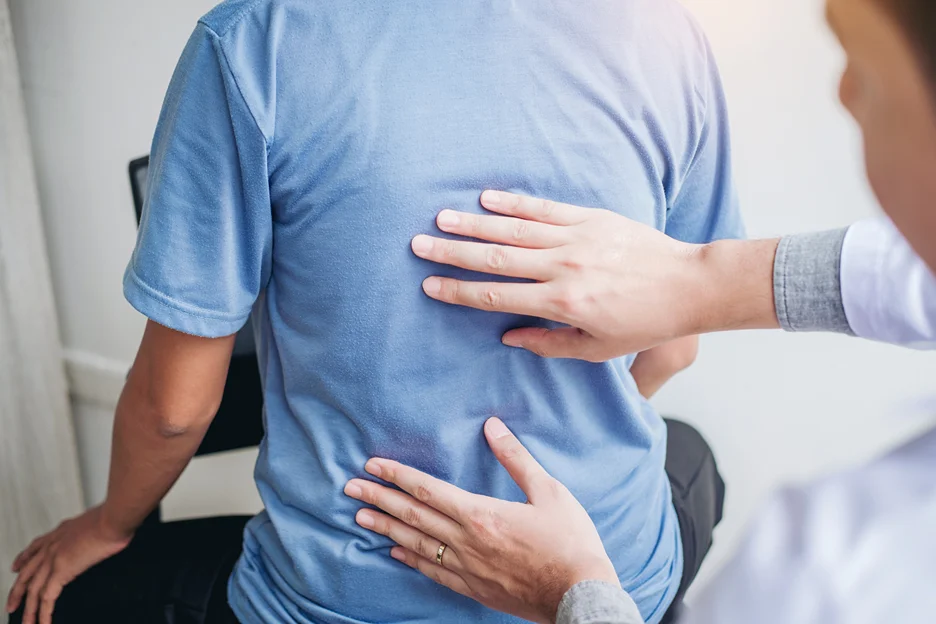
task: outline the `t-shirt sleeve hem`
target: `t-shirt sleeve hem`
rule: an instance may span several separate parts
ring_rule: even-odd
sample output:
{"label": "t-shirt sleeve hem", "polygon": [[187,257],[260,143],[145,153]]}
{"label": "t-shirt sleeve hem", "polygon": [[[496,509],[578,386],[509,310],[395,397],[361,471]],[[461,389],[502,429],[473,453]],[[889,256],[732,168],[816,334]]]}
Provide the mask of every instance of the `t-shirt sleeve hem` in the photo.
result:
{"label": "t-shirt sleeve hem", "polygon": [[133,308],[151,320],[167,328],[194,336],[209,338],[219,338],[237,333],[245,324],[249,316],[249,310],[242,314],[230,315],[203,309],[176,301],[144,282],[131,267],[127,268],[123,281],[124,296]]}

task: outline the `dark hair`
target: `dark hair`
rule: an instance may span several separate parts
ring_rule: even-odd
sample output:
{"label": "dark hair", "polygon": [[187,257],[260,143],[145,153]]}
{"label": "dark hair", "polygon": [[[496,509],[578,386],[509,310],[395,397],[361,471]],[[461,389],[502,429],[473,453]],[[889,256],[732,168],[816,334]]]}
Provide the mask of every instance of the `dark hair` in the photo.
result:
{"label": "dark hair", "polygon": [[900,25],[905,31],[911,43],[916,50],[932,84],[936,89],[936,2],[932,0],[883,0],[883,4],[894,14]]}

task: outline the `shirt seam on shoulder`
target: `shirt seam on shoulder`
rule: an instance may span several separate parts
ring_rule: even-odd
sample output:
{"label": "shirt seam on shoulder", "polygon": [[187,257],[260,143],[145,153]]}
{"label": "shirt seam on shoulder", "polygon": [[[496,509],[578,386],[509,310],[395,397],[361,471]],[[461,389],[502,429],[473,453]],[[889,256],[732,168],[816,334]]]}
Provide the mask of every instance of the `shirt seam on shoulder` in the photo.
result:
{"label": "shirt seam on shoulder", "polygon": [[256,129],[263,139],[268,154],[273,144],[273,137],[268,137],[261,127],[256,115],[246,98],[237,75],[228,57],[223,44],[223,37],[234,26],[251,10],[265,0],[256,0],[245,7],[232,18],[221,34],[203,21],[199,21],[214,38],[217,52],[223,60],[225,68],[230,75],[242,102],[249,113]]}
{"label": "shirt seam on shoulder", "polygon": [[239,24],[246,14],[253,10],[258,5],[266,1],[267,0],[254,0],[241,8],[240,10],[235,13],[226,21],[225,26],[220,33],[206,22],[204,17],[198,21],[207,29],[220,38],[226,35],[230,29]]}
{"label": "shirt seam on shoulder", "polygon": [[177,301],[144,281],[131,266],[128,270],[128,275],[135,285],[139,287],[142,293],[158,304],[173,310],[201,320],[228,322],[238,322],[247,318],[250,313],[249,309],[245,312],[233,314],[216,313]]}

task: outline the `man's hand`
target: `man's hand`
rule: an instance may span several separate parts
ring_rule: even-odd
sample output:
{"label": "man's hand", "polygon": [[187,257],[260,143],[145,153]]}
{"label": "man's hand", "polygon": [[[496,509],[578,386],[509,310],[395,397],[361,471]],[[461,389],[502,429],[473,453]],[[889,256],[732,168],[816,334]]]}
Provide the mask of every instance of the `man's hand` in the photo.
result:
{"label": "man's hand", "polygon": [[72,519],[64,521],[60,526],[51,532],[36,539],[15,559],[12,570],[19,575],[8,597],[6,607],[8,614],[18,610],[25,596],[23,624],[34,624],[37,615],[39,624],[51,624],[54,606],[65,585],[96,564],[122,551],[130,542],[132,535],[122,534],[106,525],[100,507],[95,507]]}
{"label": "man's hand", "polygon": [[14,562],[13,571],[20,574],[7,600],[7,611],[16,611],[25,596],[24,624],[33,624],[38,610],[40,624],[50,624],[55,603],[65,586],[92,566],[124,549],[137,528],[165,495],[194,455],[220,404],[235,337],[211,339],[182,334],[151,321],[147,325],[139,350],[116,410],[108,492],[104,503],[71,520],[67,520],[55,530],[35,540]]}

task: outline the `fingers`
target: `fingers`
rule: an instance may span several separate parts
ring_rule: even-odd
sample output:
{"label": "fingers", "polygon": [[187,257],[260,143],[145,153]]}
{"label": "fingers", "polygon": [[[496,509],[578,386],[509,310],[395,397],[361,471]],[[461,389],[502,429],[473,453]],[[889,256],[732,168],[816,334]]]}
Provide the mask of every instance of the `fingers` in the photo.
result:
{"label": "fingers", "polygon": [[[375,506],[400,520],[404,523],[437,540],[448,542],[458,533],[458,525],[456,521],[405,493],[376,483],[361,479],[353,479],[345,486],[345,492],[348,496]],[[366,514],[363,519],[370,518]]]}
{"label": "fingers", "polygon": [[490,274],[545,281],[554,276],[550,263],[542,255],[545,251],[472,242],[450,240],[422,235],[414,237],[411,245],[413,252],[421,258],[439,263]]}
{"label": "fingers", "polygon": [[538,317],[561,322],[556,316],[553,306],[549,304],[547,287],[543,284],[529,284],[462,281],[448,278],[430,277],[423,282],[423,290],[429,297],[446,303],[464,306],[486,311],[509,313]]}
{"label": "fingers", "polygon": [[399,547],[391,550],[391,557],[417,570],[430,579],[462,595],[471,597],[472,593],[466,581],[456,573],[437,564],[432,560],[424,558],[412,551]]}
{"label": "fingers", "polygon": [[62,592],[64,586],[58,578],[57,578],[54,569],[40,595],[39,624],[52,624],[52,618],[55,604]]}
{"label": "fingers", "polygon": [[6,607],[8,613],[12,613],[18,609],[27,590],[46,558],[41,551],[22,564],[18,577],[9,593]]}
{"label": "fingers", "polygon": [[444,210],[437,216],[437,225],[442,231],[467,237],[519,247],[534,249],[544,249],[558,247],[568,242],[567,230],[556,226],[518,218],[472,214],[450,210]]}
{"label": "fingers", "polygon": [[443,567],[458,572],[463,569],[457,554],[446,542],[426,534],[391,516],[366,509],[362,509],[357,513],[356,518],[357,523],[364,528],[390,538],[399,545],[431,561],[435,561],[441,544],[446,543],[446,548],[443,555]]}
{"label": "fingers", "polygon": [[23,624],[34,624],[36,620],[41,592],[47,581],[51,573],[51,562],[47,559],[45,559],[30,582],[27,591],[25,608],[24,609]]}
{"label": "fingers", "polygon": [[550,482],[551,477],[499,418],[490,418],[485,424],[484,431],[489,444],[496,457],[527,496],[530,502],[535,505],[545,492],[541,490],[540,486]]}
{"label": "fingers", "polygon": [[33,540],[15,559],[11,568],[13,573],[18,573],[22,567],[42,546],[45,540],[45,536],[40,536]]}
{"label": "fingers", "polygon": [[[374,457],[366,463],[365,469],[368,473],[382,480],[395,484],[425,506],[430,507],[440,512],[460,525],[466,510],[472,507],[477,496],[417,470],[394,461]],[[438,536],[444,540],[446,536]]]}
{"label": "fingers", "polygon": [[557,202],[518,195],[501,191],[485,190],[481,196],[481,204],[488,210],[502,214],[553,225],[574,225],[585,221],[593,209],[585,208]]}
{"label": "fingers", "polygon": [[610,358],[605,356],[601,348],[601,342],[588,334],[576,328],[562,328],[550,330],[543,328],[522,328],[507,332],[502,338],[502,342],[508,346],[526,349],[544,358],[569,358],[595,362],[605,361]]}

